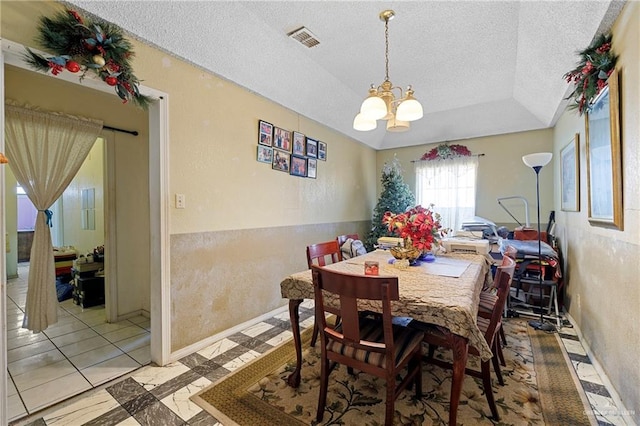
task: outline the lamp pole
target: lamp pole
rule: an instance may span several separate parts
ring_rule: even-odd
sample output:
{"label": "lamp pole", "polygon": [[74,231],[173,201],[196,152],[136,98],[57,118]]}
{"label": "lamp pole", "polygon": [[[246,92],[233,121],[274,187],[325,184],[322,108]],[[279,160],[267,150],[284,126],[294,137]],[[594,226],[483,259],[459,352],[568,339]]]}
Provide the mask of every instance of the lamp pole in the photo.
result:
{"label": "lamp pole", "polygon": [[540,214],[540,201],[539,178],[539,173],[543,166],[547,164],[552,158],[552,153],[538,153],[536,154],[530,154],[522,157],[524,163],[535,171],[536,175],[536,188],[537,210],[537,228],[538,250],[538,265],[539,269],[538,280],[540,297],[539,301],[540,317],[540,321],[534,320],[529,321],[529,326],[537,330],[552,332],[557,330],[553,324],[544,322],[543,309],[543,294],[542,285],[543,279],[542,274],[541,237]]}

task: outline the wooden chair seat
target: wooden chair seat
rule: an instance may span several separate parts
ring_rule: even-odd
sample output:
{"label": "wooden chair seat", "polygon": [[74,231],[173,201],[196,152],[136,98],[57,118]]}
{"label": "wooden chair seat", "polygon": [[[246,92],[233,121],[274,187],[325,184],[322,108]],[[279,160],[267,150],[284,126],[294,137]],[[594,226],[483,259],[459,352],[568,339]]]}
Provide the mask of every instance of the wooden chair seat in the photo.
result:
{"label": "wooden chair seat", "polygon": [[[392,329],[394,340],[394,353],[393,357],[396,364],[403,364],[405,360],[421,343],[423,339],[422,332],[393,324]],[[387,364],[387,359],[386,354],[378,352],[374,352],[364,349],[358,349],[348,345],[345,345],[338,341],[331,340],[326,350],[381,368],[386,368]],[[370,342],[384,344],[384,334],[381,321],[367,318],[360,318],[360,339]],[[342,326],[341,324],[335,328],[338,333],[342,333]]]}

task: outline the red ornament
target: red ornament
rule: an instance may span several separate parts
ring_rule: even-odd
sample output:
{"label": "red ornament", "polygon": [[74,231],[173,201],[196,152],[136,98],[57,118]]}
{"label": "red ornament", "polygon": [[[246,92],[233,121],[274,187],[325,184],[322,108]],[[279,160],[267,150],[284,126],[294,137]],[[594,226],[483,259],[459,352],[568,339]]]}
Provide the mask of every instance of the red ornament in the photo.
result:
{"label": "red ornament", "polygon": [[77,62],[73,61],[67,61],[65,65],[65,68],[69,71],[73,73],[80,71],[80,66]]}
{"label": "red ornament", "polygon": [[112,76],[109,76],[104,79],[104,80],[107,84],[111,86],[115,86],[117,83],[117,78]]}
{"label": "red ornament", "polygon": [[83,21],[81,17],[76,11],[72,10],[68,10],[68,13],[73,16],[76,21],[81,24],[83,24]]}
{"label": "red ornament", "polygon": [[57,76],[59,73],[63,71],[63,67],[62,66],[51,61],[49,61],[48,64],[49,68],[50,66],[51,72],[52,74]]}

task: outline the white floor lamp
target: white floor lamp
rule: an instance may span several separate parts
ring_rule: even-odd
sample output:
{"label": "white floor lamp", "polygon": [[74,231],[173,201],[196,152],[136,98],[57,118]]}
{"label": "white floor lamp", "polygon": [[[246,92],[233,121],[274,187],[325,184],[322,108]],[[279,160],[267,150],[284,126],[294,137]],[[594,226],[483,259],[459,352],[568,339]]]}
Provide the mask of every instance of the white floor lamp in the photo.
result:
{"label": "white floor lamp", "polygon": [[539,278],[540,300],[540,320],[530,320],[529,325],[536,330],[551,331],[557,331],[553,324],[544,322],[542,303],[543,303],[543,299],[542,280],[543,282],[542,271],[541,242],[540,215],[540,203],[539,180],[539,173],[543,166],[549,163],[552,158],[552,153],[546,152],[541,153],[535,153],[526,155],[522,157],[524,164],[533,169],[536,174],[537,217],[538,246]]}

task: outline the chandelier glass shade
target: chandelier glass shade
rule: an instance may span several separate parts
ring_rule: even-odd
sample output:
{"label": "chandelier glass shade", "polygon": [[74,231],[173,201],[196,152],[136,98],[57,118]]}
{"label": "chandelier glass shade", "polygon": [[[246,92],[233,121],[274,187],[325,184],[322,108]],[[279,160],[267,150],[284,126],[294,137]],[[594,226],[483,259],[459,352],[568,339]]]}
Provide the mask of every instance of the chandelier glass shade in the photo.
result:
{"label": "chandelier glass shade", "polygon": [[[354,119],[353,126],[355,130],[364,131],[374,130],[377,126],[377,120],[387,120],[387,131],[398,132],[409,130],[411,121],[417,120],[423,117],[422,105],[415,98],[413,88],[409,85],[404,93],[401,87],[394,86],[389,79],[389,54],[388,31],[388,23],[395,15],[394,10],[384,10],[379,16],[381,20],[385,22],[385,67],[386,73],[384,82],[378,86],[371,85],[368,96],[363,102],[359,112]],[[398,95],[397,99],[394,90]]]}

